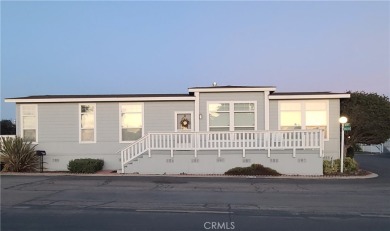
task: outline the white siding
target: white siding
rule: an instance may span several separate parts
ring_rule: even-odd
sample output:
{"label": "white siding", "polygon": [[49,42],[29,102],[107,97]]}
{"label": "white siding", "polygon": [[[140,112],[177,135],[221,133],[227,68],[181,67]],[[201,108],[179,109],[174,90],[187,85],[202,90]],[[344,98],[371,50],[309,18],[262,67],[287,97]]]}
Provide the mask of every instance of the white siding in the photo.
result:
{"label": "white siding", "polygon": [[97,128],[96,126],[97,132],[97,142],[112,142],[116,143],[119,142],[119,103],[97,103],[97,114],[96,118]]}
{"label": "white siding", "polygon": [[117,169],[120,165],[119,156],[116,152],[125,146],[119,143],[119,134],[118,130],[119,116],[118,103],[96,103],[96,143],[79,143],[79,103],[59,103],[57,104],[38,104],[39,121],[38,121],[40,141],[37,149],[45,150],[48,155],[44,157],[47,164],[48,170],[66,170],[69,160],[80,158],[96,158],[105,159],[105,169]]}
{"label": "white siding", "polygon": [[[175,132],[175,111],[194,111],[194,102],[189,101],[187,102],[144,102],[144,120],[145,134],[149,132]],[[192,121],[195,121],[193,117]]]}
{"label": "white siding", "polygon": [[[20,104],[16,104],[16,119],[17,117],[16,122],[16,134],[17,136],[21,136],[21,130],[20,132],[21,126],[21,124],[20,119],[21,118],[20,114],[21,116],[20,112],[21,114],[20,110],[21,106],[20,108]],[[39,108],[39,105],[38,106]],[[38,125],[39,127],[39,124]],[[38,135],[39,137],[39,134]]]}
{"label": "white siding", "polygon": [[[44,161],[48,163],[44,166],[50,170],[66,170],[69,160],[80,158],[99,158],[105,160],[105,169],[111,169],[115,170],[120,168],[120,156],[117,152],[129,144],[119,142],[119,102],[97,102],[96,107],[96,143],[79,143],[79,103],[44,103],[38,104],[38,119],[39,143],[36,149],[45,150],[47,154]],[[194,102],[189,101],[181,102],[170,102],[144,102],[144,114],[145,132],[152,131],[174,131],[175,111],[194,111]],[[17,134],[20,135],[20,123],[17,119]],[[17,104],[17,110],[16,115],[20,116],[20,104]]]}
{"label": "white siding", "polygon": [[39,132],[39,143],[54,142],[79,142],[79,112],[78,108],[79,104],[75,103],[65,103],[63,104],[38,104],[38,110],[39,118],[38,122]]}
{"label": "white siding", "polygon": [[329,102],[329,141],[325,141],[325,157],[327,158],[331,158],[335,159],[340,157],[340,125],[338,119],[339,121],[340,113],[340,100],[338,99],[330,99]]}

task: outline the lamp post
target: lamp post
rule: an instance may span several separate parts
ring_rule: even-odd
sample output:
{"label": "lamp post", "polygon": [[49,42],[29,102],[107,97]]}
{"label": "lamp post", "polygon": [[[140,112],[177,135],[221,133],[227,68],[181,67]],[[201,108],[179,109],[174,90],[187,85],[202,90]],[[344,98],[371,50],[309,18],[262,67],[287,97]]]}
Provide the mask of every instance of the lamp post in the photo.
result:
{"label": "lamp post", "polygon": [[345,117],[343,116],[339,118],[339,121],[341,125],[341,154],[340,161],[341,159],[340,164],[340,172],[343,173],[343,169],[344,165],[343,163],[344,155],[344,126],[346,122],[347,124],[348,119]]}

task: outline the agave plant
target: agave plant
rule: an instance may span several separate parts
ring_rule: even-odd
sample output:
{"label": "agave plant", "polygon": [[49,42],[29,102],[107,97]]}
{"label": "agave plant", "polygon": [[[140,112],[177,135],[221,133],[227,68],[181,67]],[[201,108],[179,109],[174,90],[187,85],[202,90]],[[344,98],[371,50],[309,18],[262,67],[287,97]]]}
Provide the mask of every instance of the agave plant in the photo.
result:
{"label": "agave plant", "polygon": [[0,150],[1,160],[4,164],[3,171],[18,172],[30,172],[37,171],[40,165],[39,158],[36,154],[35,149],[36,145],[33,145],[31,141],[28,142],[19,137],[12,138],[8,137],[6,138],[2,137],[0,144]]}

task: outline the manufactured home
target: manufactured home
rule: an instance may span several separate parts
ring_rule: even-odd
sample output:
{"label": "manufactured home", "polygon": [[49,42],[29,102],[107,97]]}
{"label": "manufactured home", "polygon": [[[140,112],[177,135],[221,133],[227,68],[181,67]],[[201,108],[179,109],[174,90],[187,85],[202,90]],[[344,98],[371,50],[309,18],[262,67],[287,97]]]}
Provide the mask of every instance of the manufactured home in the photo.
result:
{"label": "manufactured home", "polygon": [[45,150],[47,154],[44,159],[48,171],[66,170],[70,160],[81,158],[96,158],[104,160],[104,168],[108,170],[117,170],[122,173],[159,174],[220,174],[234,167],[242,167],[257,163],[273,168],[283,174],[322,175],[322,164],[324,159],[337,159],[340,155],[340,126],[338,120],[340,116],[340,99],[351,97],[345,93],[317,92],[277,92],[274,86],[213,86],[188,88],[188,94],[131,94],[109,95],[45,95],[11,98],[4,101],[16,103],[17,135],[33,141],[39,150]]}

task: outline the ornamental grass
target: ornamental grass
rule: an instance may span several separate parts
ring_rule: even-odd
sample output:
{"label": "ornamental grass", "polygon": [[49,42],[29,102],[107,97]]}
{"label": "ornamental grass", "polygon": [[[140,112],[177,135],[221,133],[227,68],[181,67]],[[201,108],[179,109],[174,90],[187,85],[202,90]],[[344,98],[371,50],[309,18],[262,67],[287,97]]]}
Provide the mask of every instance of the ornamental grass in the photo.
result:
{"label": "ornamental grass", "polygon": [[33,145],[31,141],[27,141],[20,137],[11,138],[9,137],[2,137],[0,144],[0,158],[3,165],[2,171],[9,172],[34,172],[38,170],[40,165],[40,160],[36,153],[35,149],[36,145]]}

